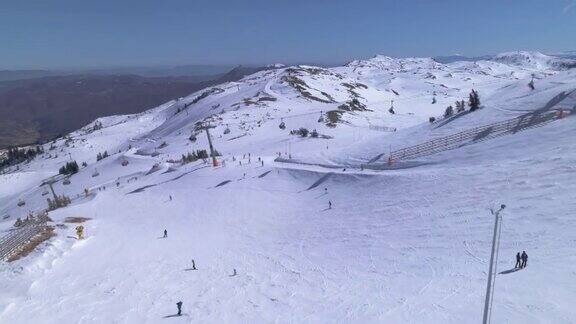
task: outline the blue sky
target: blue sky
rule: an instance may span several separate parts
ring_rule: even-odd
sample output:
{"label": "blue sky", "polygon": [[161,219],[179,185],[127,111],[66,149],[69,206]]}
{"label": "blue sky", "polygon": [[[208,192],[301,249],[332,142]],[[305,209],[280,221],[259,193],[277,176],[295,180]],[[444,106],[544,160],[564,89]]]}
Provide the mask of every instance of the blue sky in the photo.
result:
{"label": "blue sky", "polygon": [[518,49],[549,51],[576,50],[576,0],[528,0],[466,1],[382,0],[378,1],[300,0],[203,0],[174,1],[122,0],[0,0],[0,69],[18,68],[91,67],[123,65],[196,64],[258,64],[280,62],[340,63],[354,58],[366,58],[378,53],[394,56],[429,56],[458,54],[479,55]]}

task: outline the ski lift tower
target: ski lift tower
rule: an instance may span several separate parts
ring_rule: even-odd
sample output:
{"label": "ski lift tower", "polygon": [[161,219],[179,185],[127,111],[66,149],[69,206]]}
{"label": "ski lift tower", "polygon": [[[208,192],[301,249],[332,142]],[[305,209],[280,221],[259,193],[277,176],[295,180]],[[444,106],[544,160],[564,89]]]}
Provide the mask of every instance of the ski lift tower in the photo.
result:
{"label": "ski lift tower", "polygon": [[50,189],[54,199],[54,201],[57,201],[57,195],[56,195],[54,190],[53,185],[56,181],[53,176],[42,183],[41,186],[46,185],[48,185]]}
{"label": "ski lift tower", "polygon": [[507,205],[502,204],[498,210],[490,210],[495,219],[491,253],[487,284],[483,317],[483,324],[488,324],[490,321],[492,307],[494,288],[495,280],[494,276],[496,275],[497,269],[498,248],[499,248],[501,229],[501,222],[502,216],[500,215],[506,206]]}
{"label": "ski lift tower", "polygon": [[218,166],[218,163],[216,157],[215,150],[213,146],[211,137],[209,131],[210,128],[215,128],[216,126],[211,125],[208,123],[203,123],[201,127],[200,128],[205,130],[206,132],[207,137],[209,146],[210,154],[210,155],[212,158],[212,162],[214,167]]}

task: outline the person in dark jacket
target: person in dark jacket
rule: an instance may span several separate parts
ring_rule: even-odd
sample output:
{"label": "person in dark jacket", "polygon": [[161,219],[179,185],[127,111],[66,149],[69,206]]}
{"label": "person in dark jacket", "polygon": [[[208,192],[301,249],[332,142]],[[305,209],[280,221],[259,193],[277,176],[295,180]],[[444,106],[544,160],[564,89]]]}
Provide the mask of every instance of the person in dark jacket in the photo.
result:
{"label": "person in dark jacket", "polygon": [[164,236],[162,237],[167,238],[167,231],[165,228],[164,232]]}
{"label": "person in dark jacket", "polygon": [[515,268],[520,268],[521,266],[521,257],[520,252],[517,252],[516,257],[516,263]]}
{"label": "person in dark jacket", "polygon": [[180,301],[176,303],[178,311],[177,314],[179,316],[181,316],[181,313],[182,303],[183,305],[182,301]]}
{"label": "person in dark jacket", "polygon": [[522,261],[521,268],[525,268],[527,265],[528,256],[524,250],[521,256]]}

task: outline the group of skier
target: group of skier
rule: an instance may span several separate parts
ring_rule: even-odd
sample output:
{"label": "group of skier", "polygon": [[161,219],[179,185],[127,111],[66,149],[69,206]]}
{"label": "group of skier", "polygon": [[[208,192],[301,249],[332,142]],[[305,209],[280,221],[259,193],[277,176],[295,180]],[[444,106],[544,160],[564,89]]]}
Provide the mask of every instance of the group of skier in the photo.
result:
{"label": "group of skier", "polygon": [[516,257],[516,263],[515,268],[517,268],[521,269],[526,267],[527,265],[528,256],[526,252],[524,250],[521,255],[520,252],[517,252]]}

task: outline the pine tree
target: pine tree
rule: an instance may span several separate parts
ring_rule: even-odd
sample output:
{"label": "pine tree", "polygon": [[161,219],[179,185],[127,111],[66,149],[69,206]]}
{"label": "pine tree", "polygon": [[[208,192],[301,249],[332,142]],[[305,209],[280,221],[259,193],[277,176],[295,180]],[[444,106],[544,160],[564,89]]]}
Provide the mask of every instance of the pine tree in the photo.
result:
{"label": "pine tree", "polygon": [[76,161],[72,161],[74,162],[71,162],[71,170],[72,174],[74,174],[78,172],[79,171],[79,167]]}
{"label": "pine tree", "polygon": [[456,110],[457,113],[463,112],[465,109],[465,104],[464,100],[460,100],[462,101],[457,101],[455,102]]}
{"label": "pine tree", "polygon": [[62,166],[59,170],[59,174],[68,175],[77,173],[79,169],[79,167],[76,161],[71,161],[73,162],[67,162],[65,166]]}
{"label": "pine tree", "polygon": [[448,106],[445,111],[444,116],[446,118],[447,118],[453,115],[453,108],[452,106]]}
{"label": "pine tree", "polygon": [[197,158],[200,159],[207,159],[209,156],[206,150],[197,150],[196,153]]}
{"label": "pine tree", "polygon": [[474,111],[480,108],[480,101],[478,93],[473,89],[469,95],[469,101],[468,103],[470,107],[470,111]]}
{"label": "pine tree", "polygon": [[102,152],[104,153],[98,153],[97,156],[97,161],[99,161],[109,156],[108,152],[106,151]]}

